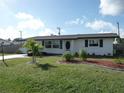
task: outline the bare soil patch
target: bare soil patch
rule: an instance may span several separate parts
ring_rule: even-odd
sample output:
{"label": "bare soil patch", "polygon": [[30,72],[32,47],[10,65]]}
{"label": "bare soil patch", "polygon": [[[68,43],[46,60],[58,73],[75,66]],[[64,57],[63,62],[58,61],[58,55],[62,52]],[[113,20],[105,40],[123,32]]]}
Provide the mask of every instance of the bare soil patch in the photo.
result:
{"label": "bare soil patch", "polygon": [[59,61],[60,64],[64,64],[62,63],[67,64],[93,64],[101,66],[113,68],[118,69],[123,69],[124,71],[124,62],[123,64],[119,64],[111,61],[112,60],[107,60],[95,59],[97,60],[93,59],[88,59],[87,61],[83,61],[75,59],[76,60],[69,61],[71,62],[63,61],[64,60]]}

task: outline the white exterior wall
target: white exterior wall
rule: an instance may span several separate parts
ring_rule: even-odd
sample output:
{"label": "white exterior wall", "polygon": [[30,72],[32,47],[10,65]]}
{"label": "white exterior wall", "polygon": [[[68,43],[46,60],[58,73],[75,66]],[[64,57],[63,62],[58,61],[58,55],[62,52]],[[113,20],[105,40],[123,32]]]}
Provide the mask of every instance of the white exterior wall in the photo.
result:
{"label": "white exterior wall", "polygon": [[71,46],[70,49],[71,52],[75,52],[73,51],[74,49],[74,40],[62,40],[62,49],[58,48],[45,48],[44,46],[43,52],[54,54],[62,54],[66,51],[67,51],[65,47],[66,41],[70,41]]}
{"label": "white exterior wall", "polygon": [[64,44],[65,44],[63,40],[63,42],[62,49],[58,48],[45,48],[45,47],[44,45],[43,52],[44,52],[52,54],[63,54],[64,52]]}
{"label": "white exterior wall", "polygon": [[64,52],[64,50],[62,49],[55,49],[49,48],[45,48],[44,47],[43,52],[54,54],[63,54]]}
{"label": "white exterior wall", "polygon": [[[113,55],[113,43],[114,39],[110,38],[103,38],[103,47],[95,46],[91,46],[85,47],[85,39],[83,39],[75,40],[74,44],[75,42],[74,47],[75,52],[77,52],[81,49],[83,49],[88,53],[92,55],[94,53],[96,55],[109,55],[107,54]],[[101,39],[100,37],[98,40]],[[93,39],[92,38],[92,40],[93,40]]]}
{"label": "white exterior wall", "polygon": [[[45,48],[44,47],[43,52],[57,54],[63,54],[66,50],[65,45],[66,41],[70,41],[71,45],[70,50],[72,53],[79,52],[80,49],[83,49],[88,53],[92,55],[94,53],[96,55],[109,55],[107,54],[113,55],[113,45],[114,39],[112,38],[98,38],[98,40],[101,39],[103,39],[103,47],[95,46],[91,46],[85,47],[85,39],[70,40],[63,40],[63,44],[62,42],[63,46],[62,49],[56,48]],[[92,40],[94,40],[93,38]]]}

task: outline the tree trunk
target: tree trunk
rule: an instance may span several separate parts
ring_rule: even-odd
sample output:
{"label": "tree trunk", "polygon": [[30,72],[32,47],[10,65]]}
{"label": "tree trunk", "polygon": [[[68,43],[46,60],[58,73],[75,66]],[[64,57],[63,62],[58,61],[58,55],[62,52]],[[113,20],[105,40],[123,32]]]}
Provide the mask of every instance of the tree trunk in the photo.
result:
{"label": "tree trunk", "polygon": [[33,51],[32,59],[32,63],[36,63],[34,51],[33,49],[32,53]]}
{"label": "tree trunk", "polygon": [[32,58],[32,62],[35,63],[35,59],[33,54]]}
{"label": "tree trunk", "polygon": [[36,62],[36,56],[35,54],[34,58],[35,64]]}

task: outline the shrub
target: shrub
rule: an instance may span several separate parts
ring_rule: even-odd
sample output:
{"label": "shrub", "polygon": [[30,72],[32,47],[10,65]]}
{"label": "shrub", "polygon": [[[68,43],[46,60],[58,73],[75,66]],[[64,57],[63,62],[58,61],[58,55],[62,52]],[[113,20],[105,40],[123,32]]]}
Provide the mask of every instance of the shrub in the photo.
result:
{"label": "shrub", "polygon": [[75,57],[79,57],[79,56],[78,52],[76,52],[72,55]]}
{"label": "shrub", "polygon": [[17,54],[23,54],[21,50],[17,50],[16,53]]}
{"label": "shrub", "polygon": [[115,62],[118,64],[122,64],[123,63],[121,59],[122,58],[119,58],[115,59]]}
{"label": "shrub", "polygon": [[79,52],[79,57],[82,59],[80,60],[86,61],[87,59],[87,54],[82,48]]}
{"label": "shrub", "polygon": [[92,56],[95,56],[97,54],[93,53],[92,52]]}
{"label": "shrub", "polygon": [[63,58],[67,61],[71,61],[73,58],[72,54],[70,52],[66,52],[63,54]]}

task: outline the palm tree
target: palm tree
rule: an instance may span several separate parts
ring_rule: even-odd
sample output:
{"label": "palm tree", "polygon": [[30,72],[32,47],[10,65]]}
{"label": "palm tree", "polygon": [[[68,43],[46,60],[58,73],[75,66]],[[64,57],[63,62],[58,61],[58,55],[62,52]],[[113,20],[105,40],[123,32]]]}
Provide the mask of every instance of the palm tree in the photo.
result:
{"label": "palm tree", "polygon": [[32,51],[32,62],[30,63],[36,63],[36,55],[38,54],[39,50],[42,50],[43,49],[42,45],[37,42],[32,38],[28,39],[24,44],[24,47],[27,48],[27,49]]}

